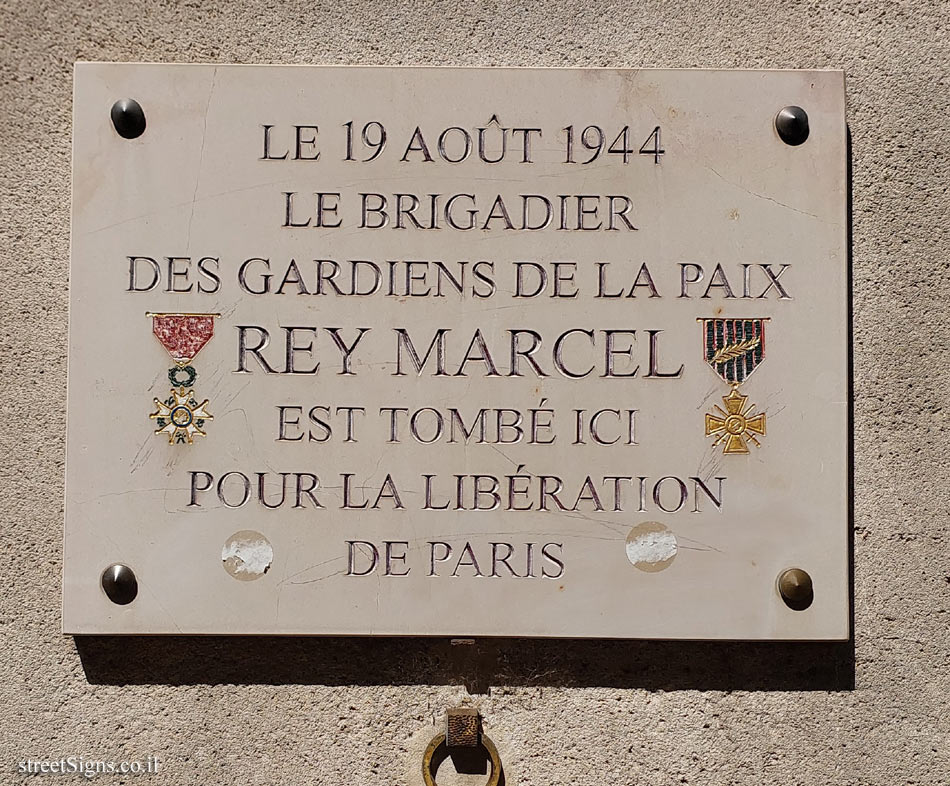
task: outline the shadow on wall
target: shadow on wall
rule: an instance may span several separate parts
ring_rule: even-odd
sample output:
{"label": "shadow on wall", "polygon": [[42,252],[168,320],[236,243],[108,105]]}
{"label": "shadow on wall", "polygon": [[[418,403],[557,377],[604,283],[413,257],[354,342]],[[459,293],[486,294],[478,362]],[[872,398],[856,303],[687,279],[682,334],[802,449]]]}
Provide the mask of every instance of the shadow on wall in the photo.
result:
{"label": "shadow on wall", "polygon": [[455,639],[339,637],[301,637],[81,636],[75,640],[88,681],[94,684],[183,684],[465,685],[469,692],[483,694],[499,686],[608,687],[659,690],[851,690],[854,686],[854,643],[710,642],[538,639]]}
{"label": "shadow on wall", "polygon": [[[469,693],[484,694],[500,686],[603,687],[673,690],[846,691],[855,687],[853,606],[850,638],[847,642],[720,642],[550,639],[447,639],[395,637],[157,636],[82,636],[74,638],[88,681],[94,684],[173,684],[465,685]],[[853,348],[849,353],[849,537],[850,597],[854,598],[853,569],[854,472],[853,467]],[[847,132],[847,291],[852,292],[852,142],[850,128]],[[853,347],[853,299],[849,299],[848,319],[849,347]]]}

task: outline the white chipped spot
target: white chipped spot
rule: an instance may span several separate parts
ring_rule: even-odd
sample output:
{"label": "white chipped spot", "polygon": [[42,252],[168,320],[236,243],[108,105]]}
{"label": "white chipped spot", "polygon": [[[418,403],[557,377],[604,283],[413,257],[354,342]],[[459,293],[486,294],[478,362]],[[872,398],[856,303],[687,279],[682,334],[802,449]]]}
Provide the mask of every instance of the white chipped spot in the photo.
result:
{"label": "white chipped spot", "polygon": [[227,540],[222,549],[221,557],[225,570],[236,579],[247,581],[258,579],[266,573],[273,561],[274,554],[272,546],[264,536],[256,531],[244,530],[234,534]]}
{"label": "white chipped spot", "polygon": [[644,522],[633,528],[627,537],[625,544],[626,557],[636,568],[648,572],[656,572],[666,569],[671,564],[677,553],[677,542],[674,534],[663,525],[658,522]]}
{"label": "white chipped spot", "polygon": [[644,562],[654,564],[672,559],[676,555],[677,547],[675,537],[668,531],[663,533],[649,533],[639,536],[626,544],[627,556],[633,564]]}

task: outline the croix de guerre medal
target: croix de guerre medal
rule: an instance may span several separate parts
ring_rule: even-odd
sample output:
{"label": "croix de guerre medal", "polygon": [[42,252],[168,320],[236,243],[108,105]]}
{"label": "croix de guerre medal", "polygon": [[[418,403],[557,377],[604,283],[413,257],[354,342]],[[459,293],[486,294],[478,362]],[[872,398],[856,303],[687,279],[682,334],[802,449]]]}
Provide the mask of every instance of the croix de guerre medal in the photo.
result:
{"label": "croix de guerre medal", "polygon": [[175,364],[168,372],[168,379],[172,386],[169,397],[164,400],[154,399],[156,410],[148,416],[159,426],[154,433],[167,435],[169,444],[192,444],[195,435],[205,436],[204,424],[214,417],[207,411],[208,399],[198,403],[192,387],[196,381],[197,373],[191,363],[200,351],[213,336],[215,314],[175,313],[149,313],[145,316],[152,318],[152,332],[172,358]]}
{"label": "croix de guerre medal", "polygon": [[701,318],[704,359],[720,378],[731,386],[730,393],[722,398],[725,409],[714,404],[714,412],[705,414],[705,435],[714,437],[713,446],[723,445],[723,454],[749,454],[748,442],[760,447],[758,437],[766,434],[766,414],[755,412],[754,405],[747,403],[749,397],[740,393],[739,388],[765,358],[765,325],[769,318],[741,319]]}

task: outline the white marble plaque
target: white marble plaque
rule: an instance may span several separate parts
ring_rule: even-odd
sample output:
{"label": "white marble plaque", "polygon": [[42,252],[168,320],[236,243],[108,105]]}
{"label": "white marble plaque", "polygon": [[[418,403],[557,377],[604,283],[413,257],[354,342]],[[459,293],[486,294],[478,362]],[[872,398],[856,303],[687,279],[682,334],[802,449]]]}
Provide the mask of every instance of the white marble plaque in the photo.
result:
{"label": "white marble plaque", "polygon": [[[64,628],[69,633],[385,634],[720,639],[846,639],[849,634],[849,509],[847,169],[842,72],[404,68],[79,64],[76,68],[70,310]],[[115,604],[101,584],[104,569],[125,564],[135,575],[138,593],[130,603]],[[808,573],[814,590],[811,605],[783,600],[778,577],[793,567]],[[808,139],[789,145],[776,130],[775,115],[790,105],[807,113]],[[110,112],[120,99],[135,99],[145,116],[145,133],[120,135]]]}

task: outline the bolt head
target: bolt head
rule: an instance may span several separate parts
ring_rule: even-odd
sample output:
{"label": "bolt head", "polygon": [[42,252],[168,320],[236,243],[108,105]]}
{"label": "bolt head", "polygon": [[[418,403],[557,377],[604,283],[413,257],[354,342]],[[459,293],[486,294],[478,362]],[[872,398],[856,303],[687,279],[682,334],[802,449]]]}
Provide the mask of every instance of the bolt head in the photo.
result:
{"label": "bolt head", "polygon": [[133,99],[125,98],[115,102],[111,109],[111,120],[118,134],[127,139],[137,138],[144,133],[146,126],[146,119],[141,105]]}
{"label": "bolt head", "polygon": [[809,133],[809,126],[807,113],[799,106],[787,106],[778,113],[775,119],[775,128],[780,138],[787,144],[791,146],[801,145],[807,140]]}
{"label": "bolt head", "polygon": [[130,603],[136,598],[138,588],[136,578],[133,571],[128,566],[121,564],[113,564],[104,570],[101,576],[101,586],[108,598],[117,605],[126,605]]}
{"label": "bolt head", "polygon": [[778,589],[783,600],[789,608],[798,611],[806,609],[810,606],[814,598],[814,592],[812,580],[809,574],[803,570],[797,568],[793,568],[784,571],[778,578]]}

